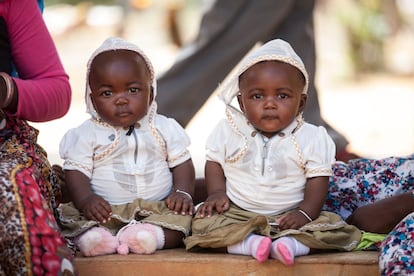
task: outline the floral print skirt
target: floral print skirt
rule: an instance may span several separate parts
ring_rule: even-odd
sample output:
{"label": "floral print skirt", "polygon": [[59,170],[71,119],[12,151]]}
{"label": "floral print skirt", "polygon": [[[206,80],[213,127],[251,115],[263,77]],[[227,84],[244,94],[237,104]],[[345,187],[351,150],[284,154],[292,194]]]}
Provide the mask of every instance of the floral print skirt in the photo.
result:
{"label": "floral print skirt", "polygon": [[347,163],[340,162],[336,162],[333,167],[333,175],[330,179],[330,183],[329,192],[323,209],[340,215],[344,220],[358,208],[385,198],[405,193],[414,189],[414,154],[404,157],[392,157],[381,159],[357,159],[351,160]]}
{"label": "floral print skirt", "polygon": [[[414,154],[404,157],[391,157],[377,160],[371,159],[355,159],[348,162],[349,163],[337,162],[333,167],[333,175],[330,179],[330,190],[325,204],[323,209],[339,214],[344,220],[354,211],[359,207],[372,203],[385,198],[405,193],[414,191]],[[382,275],[414,275],[414,213],[411,213],[400,222],[387,236],[380,245],[379,267]]]}
{"label": "floral print skirt", "polygon": [[402,220],[389,234],[382,243],[380,249],[379,263],[381,275],[414,275],[414,213],[411,213]]}

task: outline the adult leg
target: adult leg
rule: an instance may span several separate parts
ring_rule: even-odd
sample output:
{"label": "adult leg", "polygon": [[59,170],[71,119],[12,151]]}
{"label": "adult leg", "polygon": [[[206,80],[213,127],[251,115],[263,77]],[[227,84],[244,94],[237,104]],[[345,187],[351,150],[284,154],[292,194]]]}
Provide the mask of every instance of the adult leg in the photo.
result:
{"label": "adult leg", "polygon": [[266,38],[266,40],[270,39],[279,38],[283,39],[289,42],[297,53],[300,56],[304,63],[309,75],[309,83],[308,96],[306,106],[304,113],[304,119],[312,124],[324,126],[327,130],[328,134],[333,138],[338,152],[344,149],[348,143],[347,139],[330,125],[321,117],[321,113],[317,90],[315,86],[316,57],[313,13],[315,6],[315,1],[296,1],[291,11],[278,28],[275,28],[271,36]]}
{"label": "adult leg", "polygon": [[200,31],[196,40],[186,48],[186,56],[182,58],[176,63],[163,75],[158,80],[158,93],[157,100],[159,112],[174,118],[185,127],[192,118],[231,70],[240,60],[256,43],[278,38],[288,41],[303,60],[310,76],[309,96],[305,113],[305,119],[314,124],[324,126],[334,141],[338,151],[343,150],[348,143],[345,137],[324,121],[321,116],[318,98],[314,83],[315,69],[315,45],[313,23],[313,14],[315,1],[268,1],[264,0],[246,1],[218,0],[203,16],[200,27]]}
{"label": "adult leg", "polygon": [[414,275],[414,258],[413,260],[414,244],[413,234],[414,228],[414,213],[411,213],[404,218],[391,232],[385,239],[380,246],[379,263],[380,271],[381,275]]}
{"label": "adult leg", "polygon": [[263,41],[286,17],[291,11],[294,1],[273,0],[273,1],[262,0],[248,1],[220,0],[215,2],[211,9],[204,14],[201,22],[199,34],[196,40],[182,52],[188,54],[176,63],[164,74],[158,79],[158,93],[157,97],[158,109],[160,113],[174,118],[185,127],[192,118],[214,91],[218,85],[249,50],[258,42]]}
{"label": "adult leg", "polygon": [[414,154],[406,157],[392,157],[381,159],[360,159],[352,160],[347,163],[338,162],[333,165],[333,175],[330,179],[330,183],[329,192],[323,209],[329,211],[339,214],[343,219],[363,230],[378,233],[387,233],[403,218],[409,213],[414,212],[414,199],[413,195],[414,179]]}

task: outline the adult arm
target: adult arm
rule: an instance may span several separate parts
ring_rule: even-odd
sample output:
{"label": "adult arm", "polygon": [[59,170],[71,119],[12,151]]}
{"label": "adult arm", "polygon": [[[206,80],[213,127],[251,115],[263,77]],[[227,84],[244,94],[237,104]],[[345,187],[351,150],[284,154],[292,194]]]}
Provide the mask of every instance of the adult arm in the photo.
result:
{"label": "adult arm", "polygon": [[387,234],[406,216],[414,211],[414,199],[413,192],[410,191],[403,194],[397,195],[387,198],[378,201],[358,208],[353,212],[351,216],[346,219],[346,222],[355,226],[362,230],[370,232]]}
{"label": "adult arm", "polygon": [[56,119],[65,115],[69,108],[71,99],[71,90],[68,76],[64,70],[51,36],[48,31],[36,1],[34,0],[21,0],[17,1],[9,0],[4,1],[4,15],[8,28],[13,61],[19,75],[14,81],[17,87],[18,93],[18,97],[17,106],[11,106],[7,111],[15,116],[31,121],[42,122]]}

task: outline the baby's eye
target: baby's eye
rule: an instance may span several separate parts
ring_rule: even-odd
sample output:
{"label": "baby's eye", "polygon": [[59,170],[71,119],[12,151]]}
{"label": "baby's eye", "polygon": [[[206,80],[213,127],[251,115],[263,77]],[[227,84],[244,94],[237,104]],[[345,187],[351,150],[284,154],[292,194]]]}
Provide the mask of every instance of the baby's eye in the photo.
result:
{"label": "baby's eye", "polygon": [[112,95],[112,91],[108,90],[104,91],[100,94],[103,95],[101,96],[108,97]]}
{"label": "baby's eye", "polygon": [[279,93],[277,97],[280,99],[286,99],[290,96],[284,93],[280,93],[280,95]]}
{"label": "baby's eye", "polygon": [[135,87],[131,87],[130,89],[129,87],[129,92],[133,94],[140,92],[139,91],[139,89]]}
{"label": "baby's eye", "polygon": [[252,97],[252,99],[262,99],[263,97],[263,95],[259,94],[253,94]]}

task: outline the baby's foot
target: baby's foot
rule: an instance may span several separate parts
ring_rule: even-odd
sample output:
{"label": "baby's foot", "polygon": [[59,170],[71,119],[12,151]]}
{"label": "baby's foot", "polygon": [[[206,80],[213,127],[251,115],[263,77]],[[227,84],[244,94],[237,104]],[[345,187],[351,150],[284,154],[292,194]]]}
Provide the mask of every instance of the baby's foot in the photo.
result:
{"label": "baby's foot", "polygon": [[125,244],[126,244],[130,252],[138,254],[151,254],[155,252],[157,248],[157,232],[156,226],[149,224],[143,223],[145,224],[134,224],[125,228],[119,235],[119,241],[120,245],[118,249],[118,254],[123,254],[125,251]]}
{"label": "baby's foot", "polygon": [[272,243],[271,239],[268,237],[254,234],[250,234],[246,239],[238,243],[228,246],[227,249],[228,253],[233,254],[250,255],[255,258],[259,262],[263,262],[267,260],[269,255],[270,248]]}
{"label": "baby's foot", "polygon": [[295,239],[291,237],[283,237],[272,242],[271,248],[271,257],[280,261],[286,265],[293,265],[295,257],[309,254],[310,248]]}
{"label": "baby's foot", "polygon": [[271,257],[280,261],[286,265],[293,265],[294,263],[294,256],[291,247],[291,245],[288,245],[282,242],[278,242],[273,244],[271,250]]}
{"label": "baby's foot", "polygon": [[108,231],[102,228],[98,227],[94,227],[87,231],[76,239],[75,238],[75,243],[79,248],[81,252],[84,256],[96,256],[115,253],[119,244],[117,238]]}
{"label": "baby's foot", "polygon": [[269,255],[271,244],[272,242],[270,238],[266,237],[262,237],[258,242],[257,240],[257,247],[255,251],[253,250],[252,254],[255,259],[259,262],[263,262],[267,260]]}

